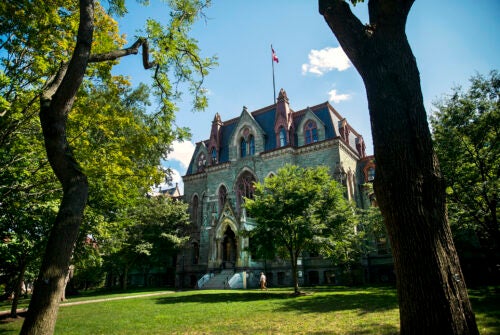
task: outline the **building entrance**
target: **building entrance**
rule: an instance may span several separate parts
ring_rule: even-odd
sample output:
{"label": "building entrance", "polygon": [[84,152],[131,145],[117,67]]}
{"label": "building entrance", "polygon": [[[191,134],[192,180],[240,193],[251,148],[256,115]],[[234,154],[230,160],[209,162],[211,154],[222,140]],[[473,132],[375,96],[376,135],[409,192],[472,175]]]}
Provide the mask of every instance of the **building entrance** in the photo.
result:
{"label": "building entrance", "polygon": [[222,259],[224,268],[233,268],[236,263],[236,239],[235,234],[228,225],[223,235],[222,246]]}

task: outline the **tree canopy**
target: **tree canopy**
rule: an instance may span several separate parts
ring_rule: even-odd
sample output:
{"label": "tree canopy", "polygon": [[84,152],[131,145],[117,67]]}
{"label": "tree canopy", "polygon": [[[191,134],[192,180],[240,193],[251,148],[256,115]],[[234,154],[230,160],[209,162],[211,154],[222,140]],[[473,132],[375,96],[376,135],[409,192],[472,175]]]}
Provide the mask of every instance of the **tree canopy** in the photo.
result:
{"label": "tree canopy", "polygon": [[476,75],[471,78],[471,86],[466,90],[460,87],[456,87],[448,94],[434,104],[435,110],[430,118],[436,150],[446,182],[450,222],[456,238],[460,244],[464,244],[464,235],[470,240],[474,241],[474,235],[467,234],[472,231],[478,236],[482,248],[492,259],[492,264],[497,264],[500,256],[500,233],[498,220],[500,197],[500,133],[498,127],[500,123],[500,77],[498,71],[492,71],[488,76]]}
{"label": "tree canopy", "polygon": [[297,261],[303,251],[320,249],[329,251],[331,255],[341,259],[345,253],[349,239],[349,234],[354,233],[353,209],[344,197],[343,189],[336,181],[332,179],[326,167],[308,168],[302,168],[291,165],[287,165],[277,171],[277,174],[265,178],[263,183],[255,183],[254,199],[245,199],[245,207],[248,211],[249,216],[256,220],[257,226],[249,233],[252,244],[256,244],[256,249],[261,251],[256,256],[268,256],[279,253],[287,257],[291,262],[295,293],[299,293],[299,288],[297,272]]}
{"label": "tree canopy", "polygon": [[[58,302],[87,202],[90,181],[90,202],[94,207],[112,205],[106,215],[94,213],[93,218],[105,218],[113,213],[112,207],[126,204],[131,197],[136,197],[138,188],[145,194],[148,186],[159,180],[160,174],[156,171],[160,158],[167,156],[172,140],[186,138],[186,130],[174,126],[176,103],[181,94],[181,88],[188,87],[195,111],[204,108],[207,102],[202,84],[209,68],[215,64],[215,58],[201,58],[196,41],[189,37],[190,27],[210,2],[201,0],[165,1],[172,14],[163,22],[147,21],[140,37],[127,48],[112,15],[121,15],[127,11],[124,1],[109,1],[103,6],[94,0],[36,2],[24,0],[1,2],[0,9],[2,20],[0,27],[1,66],[0,71],[0,147],[5,154],[0,159],[9,167],[8,178],[0,180],[0,192],[9,194],[7,206],[12,206],[17,195],[31,196],[46,194],[45,190],[52,190],[53,200],[62,199],[54,220],[50,225],[47,247],[22,333],[40,332],[52,333]],[[153,80],[152,91],[160,103],[141,115],[136,105],[127,105],[127,99],[142,100],[146,90],[139,88],[133,92],[128,89],[126,79],[112,76],[110,69],[120,58],[138,53],[142,50],[142,66],[150,71]],[[40,186],[32,176],[52,185],[41,191]],[[56,188],[54,174],[60,184]],[[112,189],[118,190],[113,198]],[[43,146],[47,157],[43,157]]]}

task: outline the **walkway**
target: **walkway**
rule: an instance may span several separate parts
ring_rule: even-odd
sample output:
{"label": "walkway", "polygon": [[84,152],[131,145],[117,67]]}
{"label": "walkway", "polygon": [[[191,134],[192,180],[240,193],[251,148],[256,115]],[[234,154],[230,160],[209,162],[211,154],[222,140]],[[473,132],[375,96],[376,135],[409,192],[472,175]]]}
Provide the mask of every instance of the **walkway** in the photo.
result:
{"label": "walkway", "polygon": [[[116,297],[97,299],[71,302],[69,301],[61,302],[59,306],[62,307],[77,305],[103,302],[116,300],[120,300],[138,298],[154,296],[163,295],[168,294],[175,293],[175,291],[162,291],[160,292],[150,293]],[[0,311],[0,317],[10,314],[10,310]],[[17,314],[26,312],[29,308],[24,308],[20,309],[17,309]]]}

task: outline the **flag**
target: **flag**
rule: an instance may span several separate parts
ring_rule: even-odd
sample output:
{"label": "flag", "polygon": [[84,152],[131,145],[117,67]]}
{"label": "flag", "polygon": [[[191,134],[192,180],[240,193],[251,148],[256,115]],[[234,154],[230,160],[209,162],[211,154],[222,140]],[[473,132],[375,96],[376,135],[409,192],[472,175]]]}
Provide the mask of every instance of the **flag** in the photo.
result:
{"label": "flag", "polygon": [[277,63],[279,63],[279,60],[274,49],[271,46],[272,54],[272,60]]}

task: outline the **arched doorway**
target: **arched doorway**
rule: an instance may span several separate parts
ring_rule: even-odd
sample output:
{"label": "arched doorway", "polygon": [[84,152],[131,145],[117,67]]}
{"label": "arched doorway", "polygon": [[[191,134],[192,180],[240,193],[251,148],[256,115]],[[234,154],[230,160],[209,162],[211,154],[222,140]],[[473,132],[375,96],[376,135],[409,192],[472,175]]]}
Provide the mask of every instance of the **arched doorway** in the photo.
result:
{"label": "arched doorway", "polygon": [[237,247],[236,238],[235,234],[228,224],[224,233],[222,241],[222,260],[224,268],[234,268],[236,264],[236,253]]}

